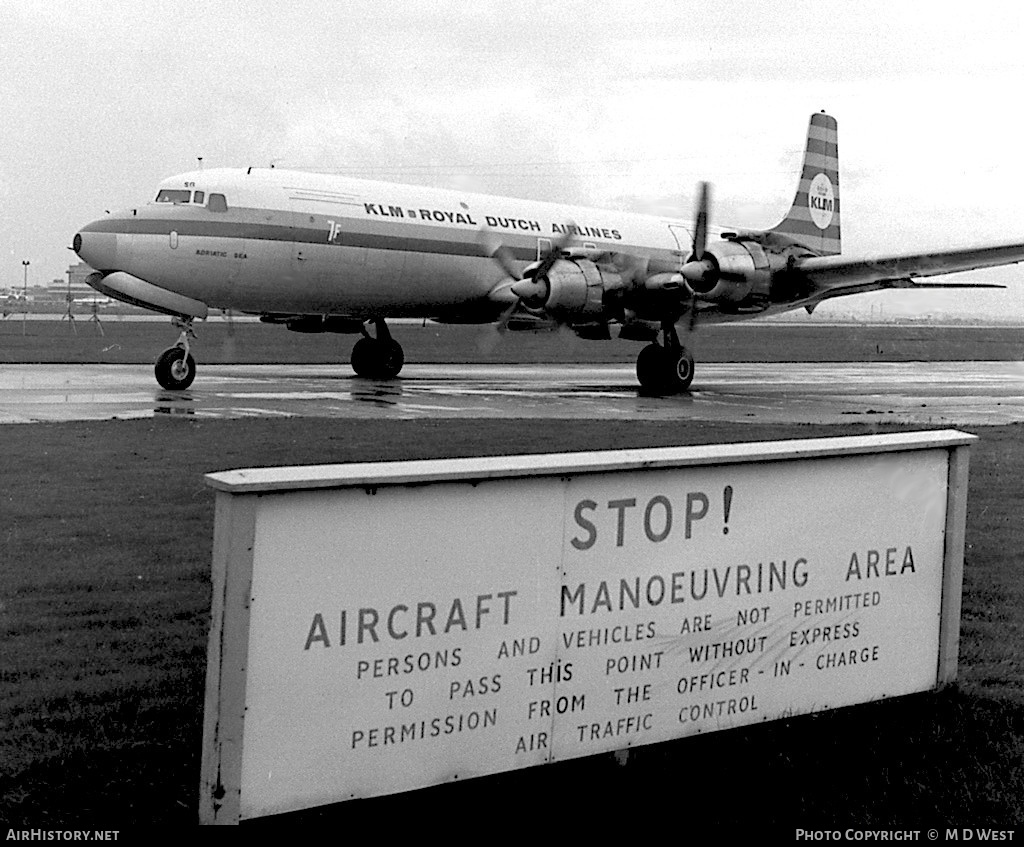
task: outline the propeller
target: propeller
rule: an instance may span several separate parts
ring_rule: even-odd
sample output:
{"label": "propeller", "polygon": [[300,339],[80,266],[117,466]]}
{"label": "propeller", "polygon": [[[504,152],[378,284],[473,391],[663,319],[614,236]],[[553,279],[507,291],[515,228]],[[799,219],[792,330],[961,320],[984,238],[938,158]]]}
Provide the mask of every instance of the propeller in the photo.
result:
{"label": "propeller", "polygon": [[702,181],[699,185],[699,201],[695,224],[693,247],[693,258],[698,261],[702,259],[706,247],[707,239],[708,213],[710,186],[708,182]]}
{"label": "propeller", "polygon": [[681,275],[690,283],[692,289],[699,291],[707,289],[707,281],[715,272],[716,266],[712,258],[705,258],[708,229],[708,218],[710,199],[710,185],[707,181],[699,183],[699,199],[695,221],[692,254],[680,270]]}
{"label": "propeller", "polygon": [[[506,275],[513,280],[513,285],[523,278],[516,265],[511,249],[501,241],[497,234],[487,227],[480,230],[479,240],[485,254],[496,262]],[[517,295],[512,301],[508,308],[503,311],[497,322],[497,330],[499,334],[504,333],[512,316],[520,305],[520,299]],[[498,290],[504,289],[510,290],[512,285],[502,285]],[[493,340],[488,346],[493,346]]]}
{"label": "propeller", "polygon": [[518,298],[516,305],[522,304],[529,310],[536,312],[542,309],[550,291],[549,273],[573,238],[572,230],[575,228],[573,222],[567,222],[562,233],[553,243],[536,264],[527,268],[523,277],[511,286],[511,290]]}
{"label": "propeller", "polygon": [[[518,310],[525,304],[528,309],[540,310],[549,290],[547,276],[573,238],[574,223],[568,222],[561,234],[535,265],[527,266],[525,275],[518,272],[511,249],[501,241],[499,236],[490,229],[485,228],[481,231],[480,240],[487,255],[494,260],[513,281],[508,288],[515,297],[512,303],[499,317],[496,327],[499,334],[504,333],[507,329],[509,322]],[[540,302],[534,308],[529,305],[531,300]]]}
{"label": "propeller", "polygon": [[502,269],[506,275],[517,281],[521,280],[522,276],[516,267],[511,249],[505,245],[494,231],[485,227],[480,230],[479,240],[486,255],[494,260]]}
{"label": "propeller", "polygon": [[688,282],[691,293],[689,307],[688,331],[693,332],[697,321],[696,298],[693,292],[706,289],[706,279],[715,272],[716,266],[712,258],[705,258],[707,244],[710,197],[710,184],[703,180],[699,185],[699,197],[695,219],[692,251],[690,257],[680,270],[682,277]]}

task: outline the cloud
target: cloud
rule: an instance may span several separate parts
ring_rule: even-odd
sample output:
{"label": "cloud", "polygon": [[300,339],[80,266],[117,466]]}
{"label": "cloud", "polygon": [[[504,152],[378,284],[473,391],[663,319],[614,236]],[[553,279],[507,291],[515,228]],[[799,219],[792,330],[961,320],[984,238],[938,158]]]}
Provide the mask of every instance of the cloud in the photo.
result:
{"label": "cloud", "polygon": [[208,165],[288,165],[509,195],[690,216],[697,180],[715,182],[715,219],[735,225],[771,226],[791,199],[808,113],[825,107],[840,120],[844,207],[851,210],[849,245],[873,244],[897,230],[905,244],[923,238],[960,244],[979,233],[1016,237],[1024,175],[1014,145],[1023,119],[1006,106],[1005,95],[1024,75],[1024,60],[1016,46],[1024,12],[1010,3],[932,4],[927,11],[881,1],[772,3],[627,2],[623,0],[449,3],[298,2],[138,3],[129,8],[116,0],[21,0],[0,5],[0,106],[7,120],[0,164],[7,212],[20,223],[10,238],[63,273],[68,233],[103,210],[147,198],[159,178],[192,167],[200,154]]}

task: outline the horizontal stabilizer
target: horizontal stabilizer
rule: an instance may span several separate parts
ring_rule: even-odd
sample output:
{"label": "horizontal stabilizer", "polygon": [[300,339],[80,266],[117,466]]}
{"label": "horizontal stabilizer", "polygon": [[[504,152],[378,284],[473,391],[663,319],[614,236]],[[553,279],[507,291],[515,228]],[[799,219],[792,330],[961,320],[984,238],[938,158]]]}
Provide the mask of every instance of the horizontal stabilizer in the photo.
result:
{"label": "horizontal stabilizer", "polygon": [[[876,290],[882,287],[894,287],[897,282],[911,283],[915,279],[981,269],[1016,263],[1024,261],[1024,242],[1012,243],[924,253],[880,255],[863,258],[850,258],[838,256],[812,257],[802,260],[795,269],[809,284],[811,290],[817,292],[824,290],[850,293],[867,283],[873,287],[864,290]],[[983,287],[983,284],[949,283],[933,283],[929,287]],[[916,283],[905,287],[926,287],[925,283]]]}

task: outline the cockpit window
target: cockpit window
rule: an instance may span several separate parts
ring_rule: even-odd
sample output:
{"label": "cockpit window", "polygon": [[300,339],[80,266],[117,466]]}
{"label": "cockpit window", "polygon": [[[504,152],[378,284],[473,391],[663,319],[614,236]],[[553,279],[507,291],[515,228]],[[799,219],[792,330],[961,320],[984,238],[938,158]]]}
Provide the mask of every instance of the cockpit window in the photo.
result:
{"label": "cockpit window", "polygon": [[201,206],[205,203],[210,211],[217,212],[226,212],[228,208],[224,194],[210,194],[206,204],[207,197],[204,191],[193,191],[182,189],[161,189],[156,198],[156,203],[169,203],[177,205],[187,204]]}
{"label": "cockpit window", "polygon": [[181,204],[190,202],[192,192],[188,190],[161,189],[156,198],[156,202],[161,203],[168,203]]}

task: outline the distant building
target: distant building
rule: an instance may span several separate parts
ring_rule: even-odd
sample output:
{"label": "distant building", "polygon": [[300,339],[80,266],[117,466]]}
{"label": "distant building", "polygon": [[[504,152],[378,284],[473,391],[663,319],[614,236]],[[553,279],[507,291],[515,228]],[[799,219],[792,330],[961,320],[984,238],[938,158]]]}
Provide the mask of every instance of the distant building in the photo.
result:
{"label": "distant building", "polygon": [[34,288],[35,299],[42,300],[66,302],[68,295],[73,299],[86,297],[99,296],[95,290],[86,283],[86,278],[95,271],[85,263],[80,262],[75,265],[70,265],[66,273],[67,280],[54,279],[51,283],[44,286],[38,286]]}

